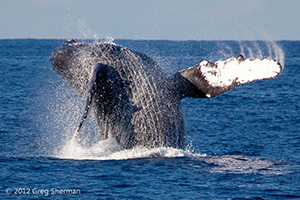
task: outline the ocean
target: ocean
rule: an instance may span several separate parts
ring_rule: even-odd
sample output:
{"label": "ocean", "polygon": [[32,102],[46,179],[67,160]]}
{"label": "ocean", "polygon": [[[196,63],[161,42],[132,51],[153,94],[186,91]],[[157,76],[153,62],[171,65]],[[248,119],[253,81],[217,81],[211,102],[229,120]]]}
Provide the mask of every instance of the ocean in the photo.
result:
{"label": "ocean", "polygon": [[240,53],[249,58],[275,58],[285,65],[283,72],[278,78],[258,81],[238,87],[211,99],[186,98],[181,101],[184,118],[186,137],[185,149],[139,147],[129,150],[122,150],[114,140],[101,141],[94,118],[91,114],[83,130],[85,140],[75,144],[71,139],[80,119],[85,102],[53,69],[49,60],[54,49],[63,44],[64,40],[14,39],[12,40],[0,40],[0,159],[1,173],[0,199],[240,199],[300,199],[300,41],[175,41],[153,40],[114,40],[115,43],[146,54],[155,60],[167,75],[171,75],[179,70],[196,65],[200,60],[216,61],[234,57]]}

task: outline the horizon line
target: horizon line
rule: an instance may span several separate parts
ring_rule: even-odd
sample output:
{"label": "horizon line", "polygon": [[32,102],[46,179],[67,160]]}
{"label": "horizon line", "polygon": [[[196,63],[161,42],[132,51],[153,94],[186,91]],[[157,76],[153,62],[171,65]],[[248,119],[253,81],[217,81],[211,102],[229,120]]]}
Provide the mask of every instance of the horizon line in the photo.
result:
{"label": "horizon line", "polygon": [[[112,43],[115,40],[142,41],[170,41],[175,42],[194,41],[250,41],[248,42],[255,41],[277,41],[275,42],[284,41],[300,41],[300,40],[292,39],[281,39],[277,40],[265,39],[244,39],[240,40],[228,39],[205,39],[201,40],[193,39],[180,40],[166,39],[126,39],[114,38],[116,39],[112,39]],[[66,40],[70,39],[70,38],[66,39],[67,38],[0,38],[0,40]],[[89,41],[104,41],[108,39],[106,38],[96,39],[88,38],[90,39],[84,38],[71,38],[72,39],[76,40]]]}

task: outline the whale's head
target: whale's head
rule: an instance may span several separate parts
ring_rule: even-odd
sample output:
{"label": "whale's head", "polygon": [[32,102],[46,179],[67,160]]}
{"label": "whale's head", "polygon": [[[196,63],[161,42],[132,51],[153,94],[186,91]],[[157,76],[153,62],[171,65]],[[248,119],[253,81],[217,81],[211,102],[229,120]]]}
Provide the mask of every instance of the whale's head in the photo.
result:
{"label": "whale's head", "polygon": [[91,54],[90,52],[85,50],[90,49],[89,45],[81,43],[77,43],[73,40],[67,40],[63,45],[57,48],[52,52],[52,56],[50,60],[52,62],[53,68],[57,73],[63,77],[66,81],[70,83],[70,85],[82,95],[84,95],[86,91],[88,86],[87,87],[88,82],[91,77],[95,63],[88,59],[95,56],[91,56],[86,55],[87,53]]}
{"label": "whale's head", "polygon": [[70,73],[70,70],[72,66],[72,58],[74,58],[76,56],[76,52],[78,52],[79,48],[83,46],[85,44],[81,43],[77,43],[73,40],[66,40],[63,45],[59,47],[52,52],[52,56],[50,60],[52,62],[53,68],[57,73],[61,75],[63,74]]}

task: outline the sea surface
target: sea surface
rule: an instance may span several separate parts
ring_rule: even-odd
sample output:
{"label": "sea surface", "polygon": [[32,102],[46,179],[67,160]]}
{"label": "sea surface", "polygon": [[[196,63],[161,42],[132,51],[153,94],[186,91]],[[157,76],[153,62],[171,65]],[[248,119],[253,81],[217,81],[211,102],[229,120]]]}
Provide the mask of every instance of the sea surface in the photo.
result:
{"label": "sea surface", "polygon": [[115,40],[114,43],[125,46],[133,50],[145,53],[156,61],[167,75],[171,75],[180,70],[195,65],[201,60],[216,61],[234,57],[240,53],[249,58],[274,58],[284,64],[284,71],[278,78],[254,82],[234,89],[211,99],[186,98],[181,101],[184,116],[186,136],[186,148],[182,150],[162,147],[151,149],[140,147],[130,150],[122,150],[114,140],[101,141],[94,117],[90,116],[82,133],[86,138],[76,143],[71,139],[80,119],[85,102],[52,68],[50,61],[52,51],[62,44],[65,40],[46,40],[22,39],[20,40],[0,40],[0,185],[0,199],[300,199],[300,41],[202,41]]}

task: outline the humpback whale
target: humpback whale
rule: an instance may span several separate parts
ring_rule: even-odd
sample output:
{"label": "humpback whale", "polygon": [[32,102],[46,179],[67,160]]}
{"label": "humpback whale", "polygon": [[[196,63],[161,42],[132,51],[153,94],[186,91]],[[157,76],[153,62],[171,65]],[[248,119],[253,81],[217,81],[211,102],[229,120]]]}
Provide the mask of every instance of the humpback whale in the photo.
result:
{"label": "humpback whale", "polygon": [[73,40],[67,40],[64,44],[53,51],[51,60],[54,70],[64,78],[86,101],[82,118],[74,134],[74,138],[78,137],[80,130],[91,110],[96,119],[102,140],[114,137],[123,148],[129,149],[141,145],[147,147],[170,147],[183,149],[185,141],[184,126],[181,110],[180,100],[186,97],[203,98],[210,98],[216,96],[236,87],[257,80],[275,78],[281,74],[283,68],[279,62],[273,59],[247,59],[241,54],[234,58],[230,58],[224,61],[218,61],[214,63],[202,60],[195,66],[179,71],[172,76],[168,77],[151,58],[146,55],[112,43],[90,44],[77,43]]}

